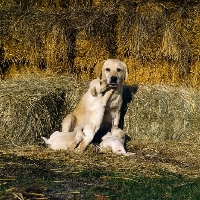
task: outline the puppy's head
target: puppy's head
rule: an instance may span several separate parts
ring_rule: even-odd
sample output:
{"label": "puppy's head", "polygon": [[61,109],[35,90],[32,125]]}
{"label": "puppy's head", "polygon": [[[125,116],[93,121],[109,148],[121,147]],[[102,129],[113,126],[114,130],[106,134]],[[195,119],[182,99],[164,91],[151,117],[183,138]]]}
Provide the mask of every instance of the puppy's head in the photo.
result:
{"label": "puppy's head", "polygon": [[120,139],[124,139],[125,138],[125,134],[124,131],[116,126],[113,126],[111,130],[112,135],[118,137]]}
{"label": "puppy's head", "polygon": [[97,76],[98,77],[102,80],[106,80],[108,85],[113,88],[117,87],[118,85],[122,84],[123,81],[127,79],[128,75],[127,67],[126,64],[119,60],[115,59],[110,59],[103,61],[96,65],[94,70]]}
{"label": "puppy's head", "polygon": [[112,136],[111,132],[109,132],[101,138],[103,139],[101,140],[104,140],[109,137],[113,137]]}

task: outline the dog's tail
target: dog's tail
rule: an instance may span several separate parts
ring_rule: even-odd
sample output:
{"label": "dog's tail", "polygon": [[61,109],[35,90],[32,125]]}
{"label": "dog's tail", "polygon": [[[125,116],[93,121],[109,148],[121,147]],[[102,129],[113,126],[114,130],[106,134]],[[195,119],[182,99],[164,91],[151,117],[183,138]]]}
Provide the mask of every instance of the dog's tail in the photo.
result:
{"label": "dog's tail", "polygon": [[44,143],[49,144],[48,141],[49,140],[45,137],[40,137],[46,142]]}

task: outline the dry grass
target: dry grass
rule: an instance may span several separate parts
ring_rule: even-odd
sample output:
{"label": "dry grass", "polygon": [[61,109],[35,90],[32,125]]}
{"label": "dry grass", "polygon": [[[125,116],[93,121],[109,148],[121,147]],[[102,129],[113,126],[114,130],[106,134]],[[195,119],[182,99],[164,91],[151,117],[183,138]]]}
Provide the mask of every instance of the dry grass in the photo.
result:
{"label": "dry grass", "polygon": [[95,152],[95,148],[92,144],[84,154],[76,154],[72,152],[64,151],[54,151],[44,147],[40,146],[29,146],[25,145],[22,147],[18,147],[11,145],[1,145],[1,154],[11,155],[15,155],[20,158],[21,157],[34,160],[39,160],[43,159],[52,162],[56,164],[57,162],[58,167],[63,164],[65,169],[70,173],[80,173],[85,170],[90,169],[100,169],[103,171],[112,171],[120,174],[121,178],[125,179],[134,178],[130,176],[134,171],[142,173],[147,177],[155,177],[158,175],[154,172],[159,168],[165,170],[166,170],[172,173],[180,174],[185,177],[199,177],[199,171],[200,163],[198,157],[200,150],[198,146],[194,144],[183,142],[184,143],[171,142],[167,142],[153,143],[136,140],[128,143],[127,146],[128,150],[134,152],[136,155],[128,156],[120,156],[112,154],[100,154]]}

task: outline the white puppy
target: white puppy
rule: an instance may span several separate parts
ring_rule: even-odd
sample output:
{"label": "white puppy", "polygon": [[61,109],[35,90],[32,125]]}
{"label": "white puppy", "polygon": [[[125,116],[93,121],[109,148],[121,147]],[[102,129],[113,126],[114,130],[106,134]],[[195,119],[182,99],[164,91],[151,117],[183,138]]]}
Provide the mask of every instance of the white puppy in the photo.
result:
{"label": "white puppy", "polygon": [[103,141],[100,144],[100,152],[112,152],[116,154],[131,155],[135,154],[134,153],[126,152],[125,147],[124,149],[125,136],[124,131],[116,126],[113,126],[111,130],[111,132],[109,132],[104,136],[102,138]]}
{"label": "white puppy", "polygon": [[106,151],[107,152],[112,152],[116,154],[124,154],[125,156],[126,152],[124,148],[124,140],[120,138],[116,137],[118,136],[113,136],[111,132],[109,132],[104,136],[102,138],[103,141],[100,144],[100,152]]}
{"label": "white puppy", "polygon": [[78,144],[83,140],[83,133],[80,127],[74,129],[76,130],[72,132],[61,132],[57,131],[52,134],[49,139],[48,139],[44,137],[40,137],[46,142],[44,143],[48,144],[51,149],[55,150],[59,150],[63,149],[64,150],[69,150],[67,149],[73,150],[76,146]]}

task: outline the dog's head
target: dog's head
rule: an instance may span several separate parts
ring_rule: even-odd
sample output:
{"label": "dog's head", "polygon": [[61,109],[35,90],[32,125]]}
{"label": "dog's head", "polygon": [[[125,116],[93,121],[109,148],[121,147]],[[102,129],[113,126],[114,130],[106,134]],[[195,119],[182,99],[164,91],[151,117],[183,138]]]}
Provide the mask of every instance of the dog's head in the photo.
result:
{"label": "dog's head", "polygon": [[94,70],[97,76],[98,77],[102,80],[106,80],[108,85],[113,88],[117,87],[118,85],[122,84],[123,81],[127,79],[128,75],[127,67],[126,64],[119,60],[115,59],[110,59],[103,61],[96,65]]}

